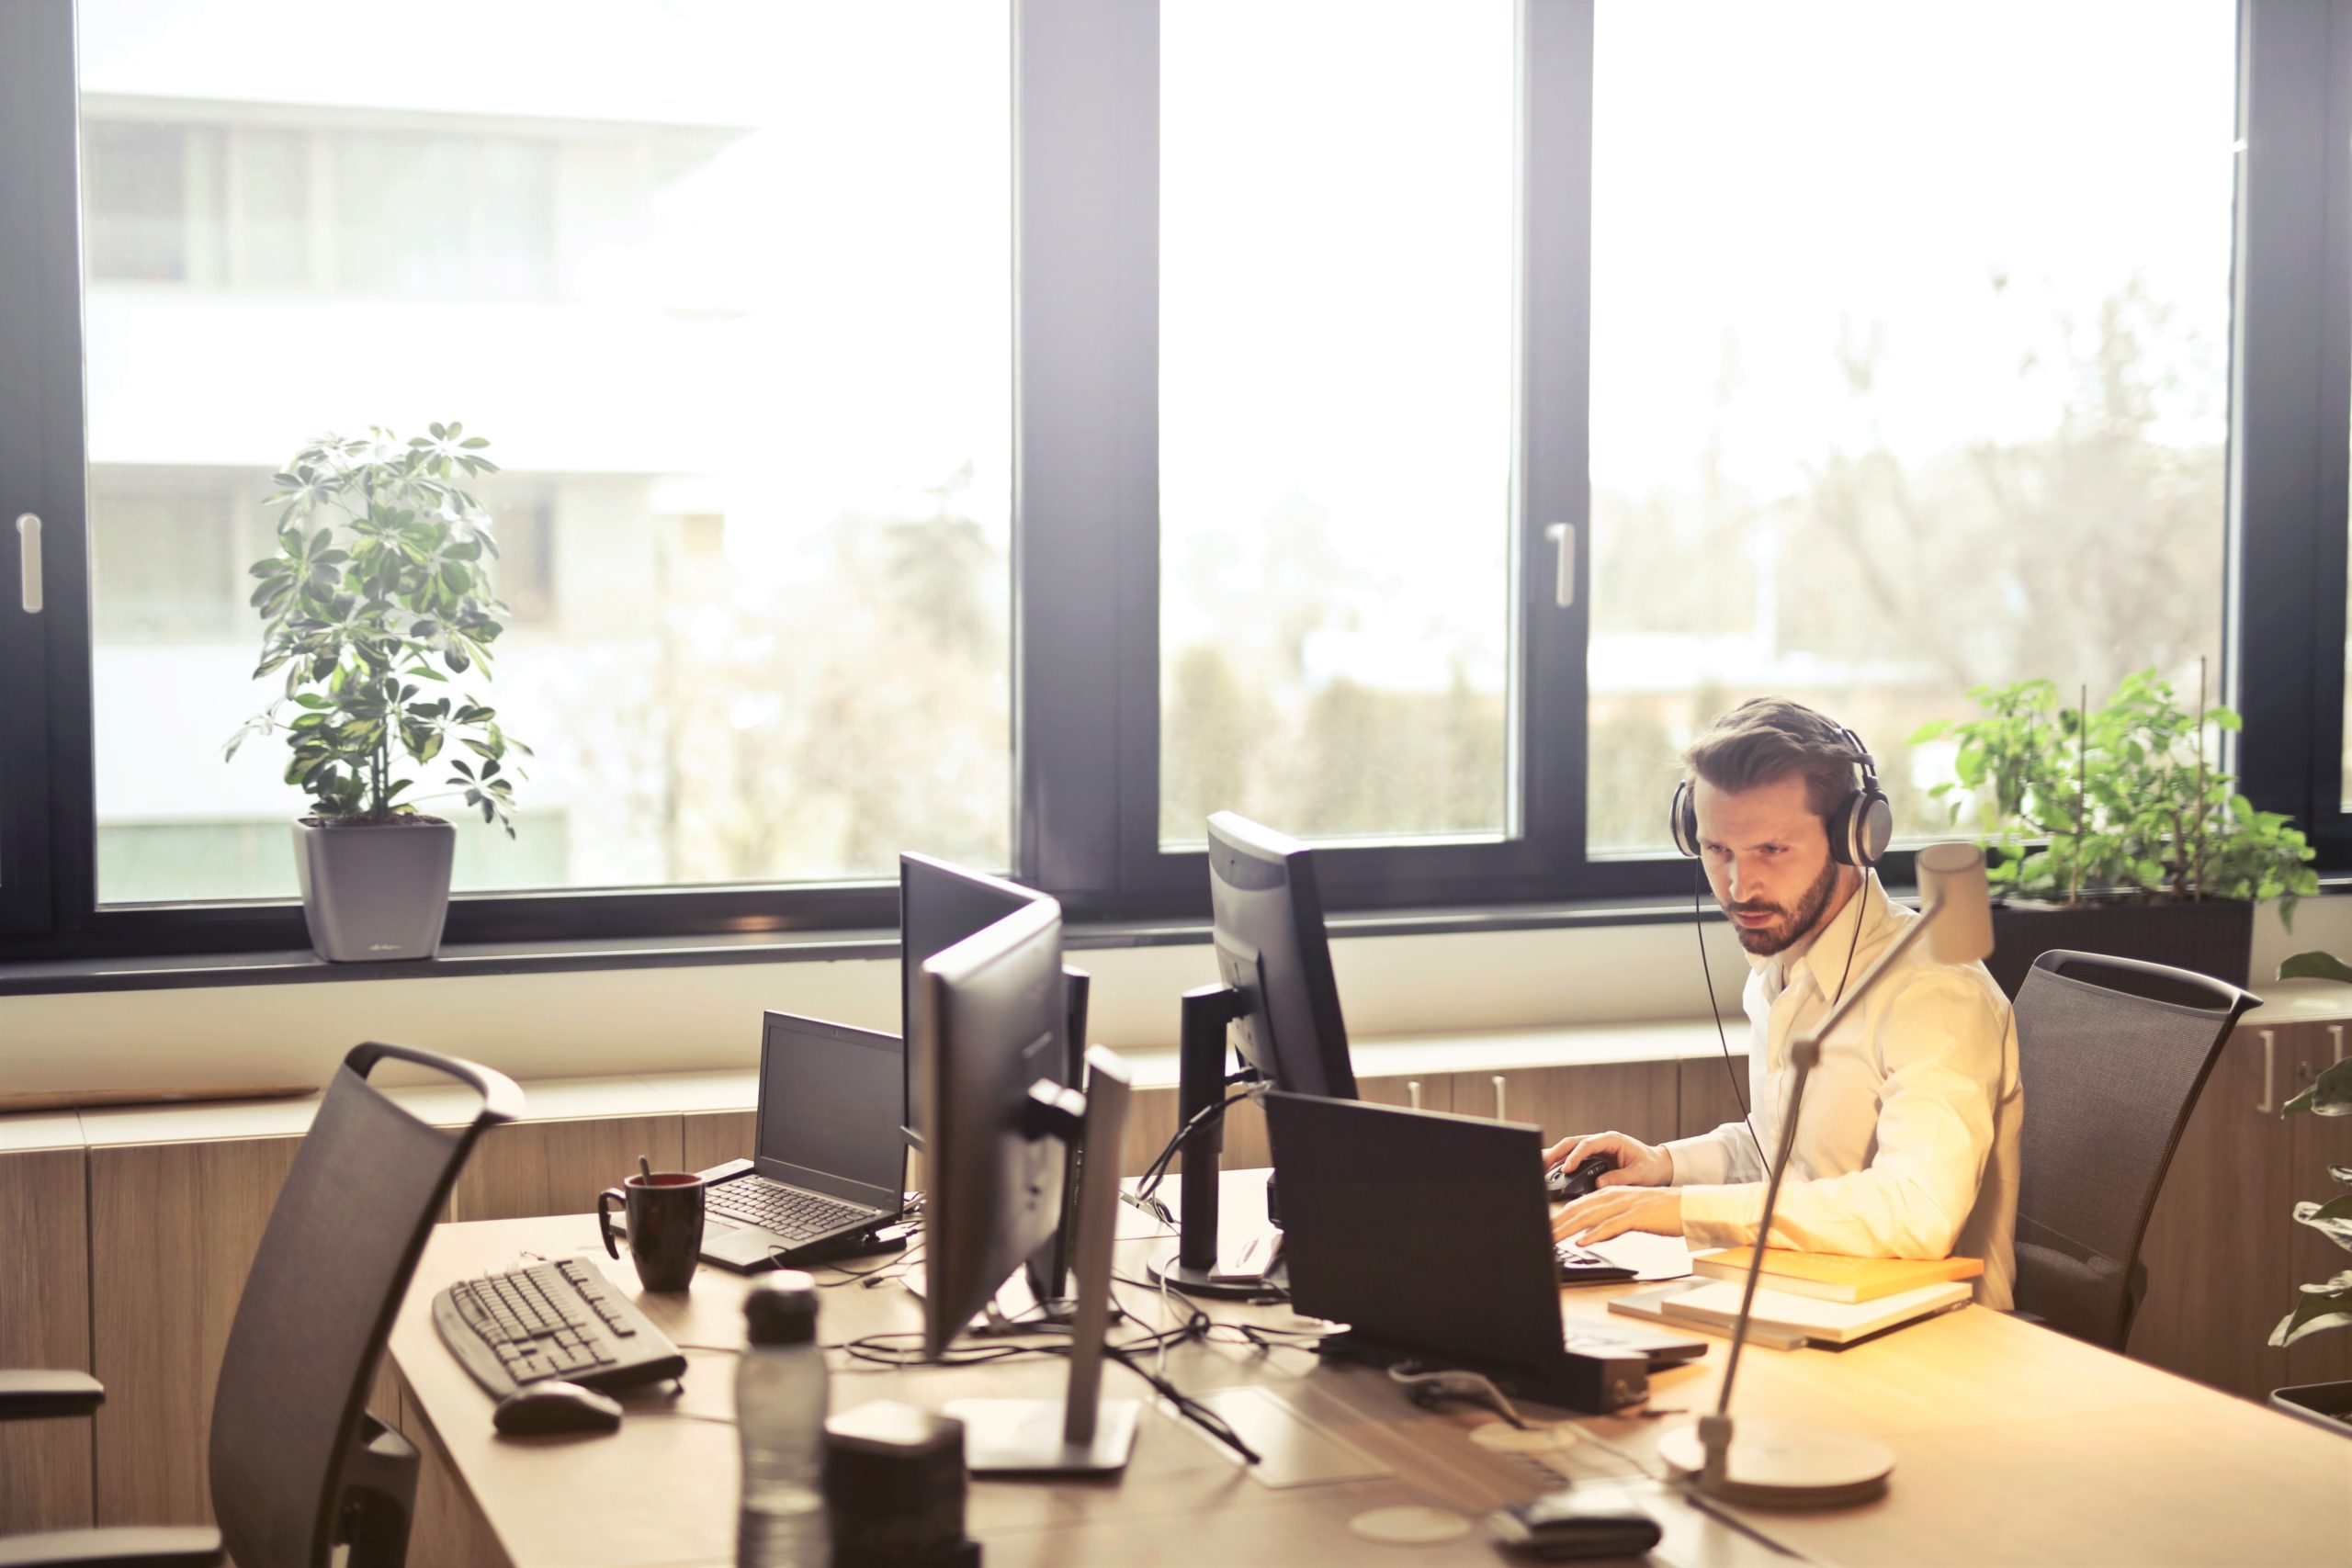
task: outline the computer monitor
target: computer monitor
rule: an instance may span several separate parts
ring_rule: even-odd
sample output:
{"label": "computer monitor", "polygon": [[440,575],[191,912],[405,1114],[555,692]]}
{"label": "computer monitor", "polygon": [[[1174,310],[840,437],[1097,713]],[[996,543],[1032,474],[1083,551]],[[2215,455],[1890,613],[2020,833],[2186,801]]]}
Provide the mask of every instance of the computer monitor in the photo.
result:
{"label": "computer monitor", "polygon": [[[904,1128],[909,1143],[921,1149],[924,1112],[922,1101],[929,1067],[917,1045],[917,1025],[923,965],[931,958],[1020,909],[1044,900],[1046,896],[1004,879],[910,851],[900,854],[900,932],[902,961],[902,1032],[907,1044],[904,1059]],[[1057,1069],[1057,1082],[1071,1082],[1066,1065]],[[1069,1062],[1068,1041],[1057,1060]]]}
{"label": "computer monitor", "polygon": [[1231,1042],[1249,1066],[1283,1091],[1352,1100],[1357,1092],[1326,931],[1324,912],[1311,852],[1304,843],[1230,812],[1218,812],[1207,819],[1214,944],[1221,976],[1242,999],[1245,1010],[1231,1025]]}
{"label": "computer monitor", "polygon": [[[1284,1092],[1354,1100],[1356,1087],[1328,942],[1312,852],[1302,842],[1231,812],[1219,812],[1207,818],[1213,946],[1222,984],[1185,994],[1180,1032],[1179,1126],[1201,1124],[1182,1144],[1179,1245],[1149,1264],[1156,1278],[1194,1294],[1251,1297],[1277,1287],[1280,1281],[1256,1255],[1219,1259],[1219,1168],[1223,1142],[1220,1106],[1226,1096],[1228,1050],[1237,1051],[1248,1073]],[[1269,1185],[1269,1219],[1276,1218],[1274,1190]]]}
{"label": "computer monitor", "polygon": [[912,1052],[925,1066],[922,1131],[926,1159],[924,1353],[936,1359],[1001,1286],[1062,1225],[1066,1149],[1085,1143],[1106,1154],[1085,1162],[1086,1198],[1078,1208],[1078,1287],[1068,1401],[973,1401],[949,1407],[967,1424],[967,1463],[975,1471],[1102,1471],[1125,1465],[1137,1412],[1134,1402],[1099,1399],[1118,1177],[1115,1153],[1125,1123],[1127,1080],[1109,1052],[1089,1053],[1086,1094],[1063,1085],[1057,1055],[1067,1018],[1059,905],[1042,897],[922,964]]}
{"label": "computer monitor", "polygon": [[[1020,909],[1046,900],[1046,896],[1005,879],[910,851],[900,855],[904,1103],[901,1127],[907,1144],[920,1151],[928,1064],[922,1059],[916,1024],[923,964],[933,957]],[[1067,1322],[1070,1308],[1067,1285],[1073,1237],[1072,1215],[1066,1204],[1065,1218],[1030,1260],[1025,1280],[1046,1323]],[[1053,1075],[1056,1082],[1075,1088],[1081,1082],[1089,987],[1087,975],[1065,966],[1066,1021]],[[1076,1153],[1073,1149],[1065,1164],[1065,1186],[1071,1206],[1076,1201]]]}

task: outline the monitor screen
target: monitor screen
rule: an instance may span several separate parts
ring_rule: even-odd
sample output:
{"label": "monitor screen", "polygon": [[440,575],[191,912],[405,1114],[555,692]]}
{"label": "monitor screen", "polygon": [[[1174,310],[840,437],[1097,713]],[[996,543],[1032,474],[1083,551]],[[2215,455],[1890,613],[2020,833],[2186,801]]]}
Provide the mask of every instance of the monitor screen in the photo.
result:
{"label": "monitor screen", "polygon": [[899,1201],[906,1152],[899,1131],[902,1088],[900,1043],[891,1035],[769,1011],[764,1023],[754,1166],[764,1176],[879,1207],[895,1208]]}
{"label": "monitor screen", "polygon": [[1245,998],[1246,1013],[1232,1027],[1231,1037],[1244,1062],[1284,1091],[1353,1099],[1356,1089],[1310,850],[1296,840],[1227,811],[1207,819],[1214,942],[1221,978]]}
{"label": "monitor screen", "polygon": [[[902,1031],[906,1043],[901,1121],[909,1140],[920,1147],[924,1113],[923,1100],[929,1069],[918,1045],[916,1023],[924,964],[937,954],[1045,897],[1019,885],[919,853],[900,854],[900,920],[902,972]],[[1057,1067],[1057,1081],[1067,1076]]]}

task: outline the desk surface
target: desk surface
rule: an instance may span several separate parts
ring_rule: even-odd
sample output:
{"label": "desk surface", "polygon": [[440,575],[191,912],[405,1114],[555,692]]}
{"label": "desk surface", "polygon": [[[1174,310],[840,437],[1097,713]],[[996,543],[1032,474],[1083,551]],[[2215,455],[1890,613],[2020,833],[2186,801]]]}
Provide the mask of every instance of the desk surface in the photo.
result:
{"label": "desk surface", "polygon": [[[1816,1514],[1736,1516],[1803,1557],[1841,1564],[2135,1563],[2352,1563],[2352,1441],[2001,1314],[1973,1307],[1843,1351],[1750,1349],[1735,1413],[1798,1418],[1877,1436],[1899,1456],[1888,1495],[1872,1505]],[[1111,1483],[975,1482],[967,1518],[992,1568],[1026,1564],[1357,1562],[1406,1558],[1435,1567],[1504,1561],[1487,1540],[1483,1514],[1562,1483],[1535,1461],[1485,1450],[1469,1434],[1495,1418],[1477,1409],[1418,1410],[1377,1371],[1319,1366],[1311,1353],[1196,1343],[1170,1352],[1166,1375],[1189,1393],[1255,1382],[1395,1470],[1392,1478],[1277,1489],[1260,1484],[1193,1427],[1148,1410],[1129,1470]],[[683,1395],[631,1393],[628,1424],[612,1437],[501,1440],[490,1429],[491,1401],[441,1345],[429,1319],[431,1295],[457,1278],[585,1250],[634,1295],[633,1270],[605,1259],[589,1216],[439,1226],[392,1334],[391,1349],[413,1395],[412,1436],[438,1443],[517,1568],[731,1563],[737,1446],[728,1418],[744,1280],[705,1268],[687,1294],[635,1296],[689,1355]],[[1668,1527],[1655,1561],[1693,1567],[1789,1561],[1648,1482],[1660,1420],[1586,1419],[1549,1464],[1585,1485],[1624,1485]],[[832,1353],[834,1410],[889,1397],[930,1406],[973,1395],[1060,1397],[1066,1363],[1039,1358],[981,1368],[873,1369]],[[919,1325],[916,1303],[901,1288],[845,1283],[826,1291],[820,1333],[827,1343]],[[1399,1502],[1449,1506],[1473,1520],[1469,1537],[1435,1547],[1378,1547],[1350,1533],[1350,1517]],[[1712,1402],[1725,1348],[1713,1342],[1704,1361],[1653,1379],[1653,1409],[1694,1410]],[[1138,1280],[1157,1243],[1144,1216],[1124,1210],[1118,1272]],[[1603,1318],[1610,1287],[1563,1292],[1564,1313]],[[1296,1323],[1284,1309],[1214,1304],[1220,1321]],[[1121,1285],[1122,1303],[1152,1324],[1161,1308],[1154,1292]],[[1104,1372],[1108,1395],[1148,1396],[1141,1382],[1114,1365]]]}

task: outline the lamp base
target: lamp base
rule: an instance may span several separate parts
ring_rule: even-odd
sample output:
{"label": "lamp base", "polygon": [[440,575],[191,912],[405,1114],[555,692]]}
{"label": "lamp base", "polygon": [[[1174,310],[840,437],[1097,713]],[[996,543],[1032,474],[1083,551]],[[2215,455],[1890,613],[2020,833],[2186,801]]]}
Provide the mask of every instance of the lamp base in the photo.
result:
{"label": "lamp base", "polygon": [[1664,1463],[1690,1479],[1703,1494],[1738,1506],[1796,1508],[1840,1506],[1871,1500],[1883,1494],[1896,1458],[1891,1449],[1867,1437],[1771,1420],[1739,1419],[1734,1427],[1720,1474],[1709,1476],[1703,1435],[1696,1423],[1677,1427],[1660,1436],[1657,1450]]}

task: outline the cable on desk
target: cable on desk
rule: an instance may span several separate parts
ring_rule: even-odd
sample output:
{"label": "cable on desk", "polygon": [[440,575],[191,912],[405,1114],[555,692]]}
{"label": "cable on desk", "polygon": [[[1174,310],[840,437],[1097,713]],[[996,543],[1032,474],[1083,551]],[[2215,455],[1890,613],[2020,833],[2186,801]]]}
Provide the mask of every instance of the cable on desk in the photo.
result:
{"label": "cable on desk", "polygon": [[[1223,1116],[1229,1107],[1239,1100],[1262,1097],[1272,1085],[1259,1080],[1229,1095],[1220,1102],[1202,1108],[1180,1129],[1149,1165],[1139,1180],[1136,1197],[1142,1203],[1151,1203],[1170,1163],[1194,1132]],[[1156,1213],[1163,1224],[1173,1224],[1172,1217],[1161,1207]]]}
{"label": "cable on desk", "polygon": [[[1183,1416],[1254,1464],[1261,1458],[1221,1416],[1151,1371],[1137,1357],[1170,1344],[1206,1338],[1213,1321],[1189,1301],[1186,1319],[1176,1326],[1143,1333],[1123,1342],[1104,1341],[1104,1355],[1143,1378]],[[920,1342],[922,1330],[881,1331],[842,1343],[838,1348],[855,1359],[889,1368],[936,1365],[968,1367],[1029,1356],[1069,1357],[1072,1348],[1067,1340],[949,1348],[936,1359],[923,1355]],[[1121,1303],[1129,1318],[1140,1319]],[[911,1346],[901,1343],[910,1338],[919,1342]]]}

